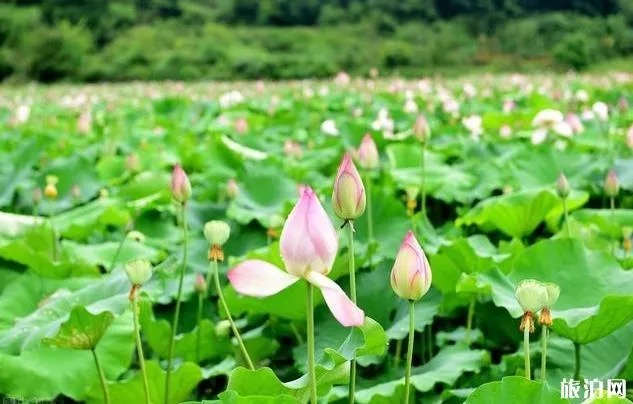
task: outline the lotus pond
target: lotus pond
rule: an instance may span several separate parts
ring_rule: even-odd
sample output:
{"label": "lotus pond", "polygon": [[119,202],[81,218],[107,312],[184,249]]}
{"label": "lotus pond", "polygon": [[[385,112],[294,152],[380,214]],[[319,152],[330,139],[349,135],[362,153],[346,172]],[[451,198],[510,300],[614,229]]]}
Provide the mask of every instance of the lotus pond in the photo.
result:
{"label": "lotus pond", "polygon": [[627,403],[633,394],[633,364],[633,104],[633,76],[622,74],[595,76],[482,76],[451,80],[356,79],[341,73],[332,81],[215,83],[136,83],[113,85],[0,88],[0,398],[3,402],[108,403],[461,403],[474,404]]}

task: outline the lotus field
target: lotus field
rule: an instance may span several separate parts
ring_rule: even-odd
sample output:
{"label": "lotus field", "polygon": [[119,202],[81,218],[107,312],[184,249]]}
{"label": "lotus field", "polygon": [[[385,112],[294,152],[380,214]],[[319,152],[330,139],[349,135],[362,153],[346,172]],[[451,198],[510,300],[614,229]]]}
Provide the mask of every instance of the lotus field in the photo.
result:
{"label": "lotus field", "polygon": [[452,403],[485,404],[628,403],[633,393],[633,106],[633,75],[482,76],[454,79],[413,80],[353,78],[343,73],[328,81],[215,83],[140,83],[78,86],[0,88],[0,401],[109,404],[240,403]]}

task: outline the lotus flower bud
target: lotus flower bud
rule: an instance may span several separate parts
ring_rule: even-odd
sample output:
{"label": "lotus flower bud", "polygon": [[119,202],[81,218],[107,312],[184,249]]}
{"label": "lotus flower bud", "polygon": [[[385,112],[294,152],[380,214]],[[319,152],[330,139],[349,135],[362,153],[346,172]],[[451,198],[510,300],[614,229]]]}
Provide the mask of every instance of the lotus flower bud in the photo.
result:
{"label": "lotus flower bud", "polygon": [[626,139],[626,143],[629,149],[633,149],[633,125],[631,125],[628,130],[627,133]]}
{"label": "lotus flower bud", "polygon": [[40,188],[38,187],[33,189],[32,198],[33,204],[37,205],[38,204],[41,202],[42,198],[42,192]]}
{"label": "lotus flower bud", "polygon": [[180,164],[176,164],[173,170],[171,182],[171,189],[172,197],[177,201],[183,204],[189,200],[192,191],[190,183],[188,178],[185,172],[182,168]]}
{"label": "lotus flower bud", "polygon": [[152,273],[152,267],[150,262],[144,259],[137,259],[128,262],[125,266],[125,271],[129,279],[133,286],[138,286],[142,285],[148,281],[151,277]]}
{"label": "lotus flower bud", "polygon": [[221,246],[225,244],[228,239],[230,235],[230,227],[226,222],[218,220],[208,221],[204,226],[204,234],[206,238],[212,246]]}
{"label": "lotus flower bud", "polygon": [[608,174],[604,184],[604,188],[605,194],[609,197],[616,197],[619,192],[619,183],[615,171],[610,170]]}
{"label": "lotus flower bud", "polygon": [[391,272],[391,287],[398,296],[404,299],[413,300],[418,300],[428,292],[432,282],[432,274],[430,266],[425,254],[415,237],[413,232],[409,231],[405,237],[398,253]]}
{"label": "lotus flower bud", "polygon": [[565,198],[569,195],[570,190],[568,181],[565,175],[561,172],[556,181],[556,191],[559,197],[564,199]]}
{"label": "lotus flower bud", "polygon": [[238,194],[239,193],[239,189],[236,180],[232,178],[227,181],[227,185],[226,189],[227,195],[230,199],[234,199]]}
{"label": "lotus flower bud", "polygon": [[621,96],[618,102],[618,110],[623,113],[627,111],[629,107],[629,103],[626,97],[622,96]]}
{"label": "lotus flower bud", "polygon": [[544,307],[545,307],[548,301],[548,292],[546,287],[539,281],[528,279],[520,282],[516,289],[515,295],[519,304],[524,312],[536,313]]}
{"label": "lotus flower bud", "polygon": [[413,129],[413,133],[415,138],[419,140],[420,142],[424,142],[428,140],[431,136],[431,132],[429,124],[424,115],[420,114],[416,119]]}
{"label": "lotus flower bud", "polygon": [[377,168],[379,164],[379,154],[375,143],[372,137],[367,133],[363,138],[357,152],[358,156],[358,160],[361,166],[365,169],[369,169],[369,170]]}
{"label": "lotus flower bud", "polygon": [[195,281],[194,288],[197,293],[204,294],[207,292],[208,285],[203,275],[199,273],[197,273]]}
{"label": "lotus flower bud", "polygon": [[338,170],[334,184],[332,199],[332,204],[335,212],[338,217],[344,220],[352,220],[357,218],[364,213],[366,205],[366,199],[365,190],[360,176],[349,154],[345,154]]}
{"label": "lotus flower bud", "polygon": [[47,198],[51,199],[55,199],[58,195],[58,191],[56,185],[58,181],[58,177],[53,175],[48,175],[46,178],[46,183],[47,183],[44,190],[44,194]]}

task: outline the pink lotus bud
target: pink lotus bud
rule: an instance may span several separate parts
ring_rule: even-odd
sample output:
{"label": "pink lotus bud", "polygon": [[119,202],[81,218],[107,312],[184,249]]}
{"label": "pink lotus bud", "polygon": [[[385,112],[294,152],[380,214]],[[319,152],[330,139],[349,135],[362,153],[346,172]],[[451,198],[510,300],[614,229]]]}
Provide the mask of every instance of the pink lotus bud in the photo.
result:
{"label": "pink lotus bud", "polygon": [[238,118],[234,123],[234,127],[235,131],[239,134],[243,134],[247,132],[248,130],[248,123],[246,119],[244,118]]}
{"label": "pink lotus bud", "polygon": [[505,100],[503,106],[503,112],[507,114],[512,112],[515,108],[516,106],[513,100],[507,99],[509,100]]}
{"label": "pink lotus bud", "polygon": [[376,169],[379,165],[379,154],[375,143],[370,134],[366,134],[363,138],[357,152],[359,164],[365,169]]}
{"label": "pink lotus bud", "polygon": [[499,133],[501,137],[505,139],[509,139],[511,137],[512,133],[512,129],[509,125],[506,125],[502,126]]}
{"label": "pink lotus bud", "polygon": [[566,121],[569,125],[571,128],[573,133],[576,134],[584,132],[584,127],[581,120],[580,119],[577,114],[572,113],[568,113],[566,117]]}
{"label": "pink lotus bud", "polygon": [[194,288],[197,293],[203,294],[207,292],[207,287],[208,289],[207,283],[204,277],[201,273],[197,273],[195,281]]}
{"label": "pink lotus bud", "polygon": [[188,178],[186,174],[179,163],[174,166],[171,181],[171,189],[172,197],[177,201],[184,204],[189,200],[192,191],[190,183]]}
{"label": "pink lotus bud", "polygon": [[404,299],[413,300],[418,300],[428,292],[432,282],[432,276],[431,269],[425,254],[415,237],[413,232],[409,231],[405,237],[396,258],[391,274],[391,284],[392,288],[397,295]]}
{"label": "pink lotus bud", "polygon": [[309,186],[305,186],[301,197],[289,215],[283,228],[280,238],[280,244],[281,254],[287,270],[290,274],[301,277],[309,271],[315,271],[324,275],[328,274],[332,267],[338,248],[338,237],[331,221],[316,195]]}
{"label": "pink lotus bud", "polygon": [[560,173],[556,181],[556,191],[559,197],[564,198],[566,198],[569,194],[570,190],[568,181],[564,173]]}
{"label": "pink lotus bud", "polygon": [[431,134],[430,127],[424,115],[420,114],[416,119],[413,129],[413,133],[416,139],[422,142],[426,141],[430,138]]}
{"label": "pink lotus bud", "polygon": [[334,184],[332,198],[333,209],[338,217],[345,220],[352,220],[357,218],[364,213],[366,205],[366,199],[365,190],[360,176],[350,156],[346,152],[338,169],[337,175]]}
{"label": "pink lotus bud", "polygon": [[618,105],[618,110],[621,112],[626,112],[629,108],[629,103],[626,97],[623,96],[619,98]]}
{"label": "pink lotus bud", "polygon": [[227,182],[226,193],[227,191],[227,196],[231,199],[233,199],[238,195],[239,191],[238,185],[234,178],[230,178]]}
{"label": "pink lotus bud", "polygon": [[619,182],[616,175],[615,171],[610,170],[605,180],[604,187],[605,194],[610,197],[614,197],[618,195],[619,191]]}
{"label": "pink lotus bud", "polygon": [[302,153],[301,145],[298,143],[292,140],[288,139],[284,142],[284,153],[289,157],[298,159],[301,158],[303,151]]}

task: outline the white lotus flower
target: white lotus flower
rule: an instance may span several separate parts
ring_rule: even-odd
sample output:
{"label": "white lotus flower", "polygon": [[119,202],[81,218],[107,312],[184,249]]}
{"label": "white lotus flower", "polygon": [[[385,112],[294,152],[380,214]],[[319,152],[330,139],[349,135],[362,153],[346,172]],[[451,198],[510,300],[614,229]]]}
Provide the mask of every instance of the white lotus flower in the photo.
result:
{"label": "white lotus flower", "polygon": [[539,112],[535,117],[532,122],[533,126],[540,128],[550,128],[564,120],[564,116],[562,112],[557,110],[551,109],[544,109]]}
{"label": "white lotus flower", "polygon": [[335,121],[331,119],[328,119],[321,124],[321,130],[325,135],[332,136],[338,136],[339,134],[339,130],[337,129]]}
{"label": "white lotus flower", "polygon": [[607,104],[603,102],[599,101],[599,102],[594,103],[592,109],[594,113],[600,121],[605,122],[608,120],[609,116],[609,112]]}

